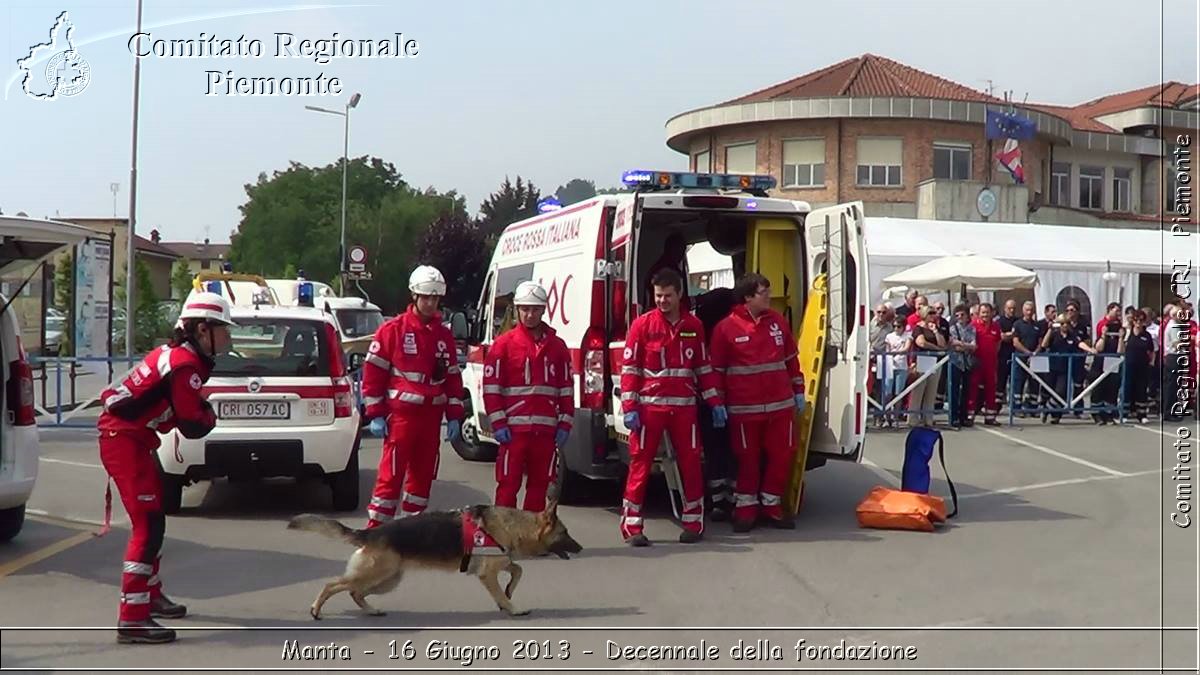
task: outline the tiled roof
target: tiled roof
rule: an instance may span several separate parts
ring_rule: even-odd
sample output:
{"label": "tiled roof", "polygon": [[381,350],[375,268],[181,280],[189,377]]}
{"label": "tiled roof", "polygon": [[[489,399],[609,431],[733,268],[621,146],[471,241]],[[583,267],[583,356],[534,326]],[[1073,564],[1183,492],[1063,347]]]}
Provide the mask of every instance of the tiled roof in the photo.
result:
{"label": "tiled roof", "polygon": [[199,260],[209,260],[224,259],[228,257],[231,248],[231,244],[221,244],[198,242],[161,242],[163,246],[173,251],[178,255],[185,258]]}
{"label": "tiled roof", "polygon": [[135,234],[134,238],[137,250],[161,255],[173,258],[179,258],[180,256],[169,248],[145,238]]}
{"label": "tiled roof", "polygon": [[[852,58],[719,104],[728,105],[800,98],[825,97],[908,97],[1004,104],[1003,100],[946,79],[886,58],[868,53],[858,57]],[[1022,107],[1038,110],[1065,119],[1075,130],[1108,133],[1121,132],[1095,119],[1104,115],[1145,107],[1178,108],[1200,96],[1200,85],[1173,81],[1102,97],[1074,106],[1063,106],[1044,104],[1021,104]]]}
{"label": "tiled roof", "polygon": [[726,102],[725,104],[759,102],[780,99],[833,96],[868,97],[873,96],[905,96],[991,103],[1003,103],[1000,99],[940,77],[877,55],[864,54]]}

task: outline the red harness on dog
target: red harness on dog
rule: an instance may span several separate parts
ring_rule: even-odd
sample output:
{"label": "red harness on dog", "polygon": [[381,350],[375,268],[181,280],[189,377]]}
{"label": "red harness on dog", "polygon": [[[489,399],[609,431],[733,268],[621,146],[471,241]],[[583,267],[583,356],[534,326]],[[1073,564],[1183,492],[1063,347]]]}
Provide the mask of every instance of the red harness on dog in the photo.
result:
{"label": "red harness on dog", "polygon": [[468,511],[463,511],[462,516],[462,545],[463,557],[460,566],[460,572],[466,572],[472,555],[491,556],[499,556],[506,555],[505,550],[495,540]]}

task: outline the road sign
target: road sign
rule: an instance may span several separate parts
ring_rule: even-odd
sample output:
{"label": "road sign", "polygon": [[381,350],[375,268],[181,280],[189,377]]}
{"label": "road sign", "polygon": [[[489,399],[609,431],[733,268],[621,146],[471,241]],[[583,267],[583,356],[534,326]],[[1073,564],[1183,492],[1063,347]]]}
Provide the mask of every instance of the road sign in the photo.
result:
{"label": "road sign", "polygon": [[366,268],[367,257],[367,251],[363,246],[355,245],[350,248],[348,253],[349,263],[347,271],[359,273],[364,272]]}

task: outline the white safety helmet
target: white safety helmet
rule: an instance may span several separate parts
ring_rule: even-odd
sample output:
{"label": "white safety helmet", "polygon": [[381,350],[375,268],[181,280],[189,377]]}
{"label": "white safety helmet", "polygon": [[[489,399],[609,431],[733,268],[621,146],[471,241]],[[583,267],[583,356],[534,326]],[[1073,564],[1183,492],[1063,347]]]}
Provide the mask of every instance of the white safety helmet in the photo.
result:
{"label": "white safety helmet", "polygon": [[229,301],[222,295],[210,292],[192,292],[185,301],[176,326],[182,327],[183,322],[188,319],[202,319],[210,322],[233,326],[238,325],[231,319],[231,309]]}
{"label": "white safety helmet", "polygon": [[532,281],[526,281],[519,284],[515,290],[513,302],[514,306],[539,306],[544,307],[547,305],[548,295],[544,287]]}
{"label": "white safety helmet", "polygon": [[416,268],[409,277],[409,290],[417,295],[442,296],[446,295],[446,282],[441,272],[432,266],[422,265]]}

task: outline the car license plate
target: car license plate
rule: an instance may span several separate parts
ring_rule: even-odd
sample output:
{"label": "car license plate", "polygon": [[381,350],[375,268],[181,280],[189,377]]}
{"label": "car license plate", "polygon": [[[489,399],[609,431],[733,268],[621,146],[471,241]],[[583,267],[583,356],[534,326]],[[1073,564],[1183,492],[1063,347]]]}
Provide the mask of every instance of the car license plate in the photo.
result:
{"label": "car license plate", "polygon": [[290,403],[286,401],[219,401],[217,412],[219,418],[224,419],[290,419]]}

